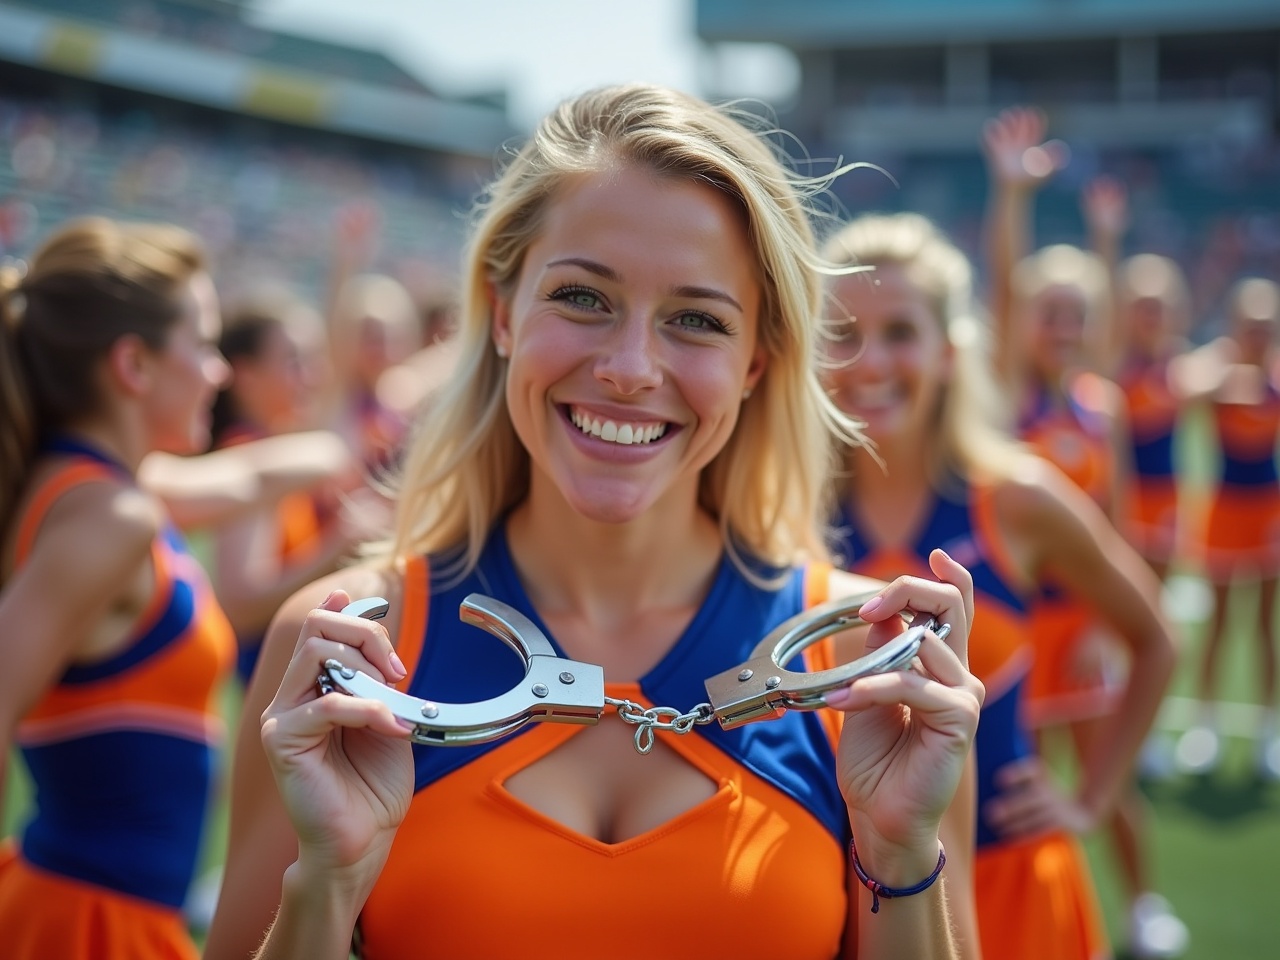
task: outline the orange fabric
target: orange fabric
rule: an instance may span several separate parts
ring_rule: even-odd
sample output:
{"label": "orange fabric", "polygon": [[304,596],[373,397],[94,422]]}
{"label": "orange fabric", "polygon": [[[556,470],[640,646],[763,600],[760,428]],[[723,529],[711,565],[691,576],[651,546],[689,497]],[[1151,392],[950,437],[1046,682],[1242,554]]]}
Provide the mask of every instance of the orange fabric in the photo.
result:
{"label": "orange fabric", "polygon": [[402,611],[398,634],[395,640],[395,649],[406,670],[406,676],[397,686],[402,692],[406,692],[416,671],[421,654],[427,626],[429,572],[426,557],[419,555],[405,561],[402,582]]}
{"label": "orange fabric", "polygon": [[[278,557],[285,561],[296,561],[303,558],[315,548],[323,527],[315,500],[305,490],[284,495],[278,502],[275,511],[279,534]],[[267,433],[247,425],[242,424],[230,427],[217,443],[218,450],[233,447],[267,437]]]}
{"label": "orange fabric", "polygon": [[1119,380],[1119,384],[1123,391],[1130,432],[1136,437],[1143,438],[1170,433],[1174,430],[1180,411],[1178,399],[1170,388],[1167,362],[1158,362],[1140,367],[1135,367]]}
{"label": "orange fabric", "polygon": [[48,478],[34,494],[26,507],[16,535],[15,561],[20,564],[24,561],[32,548],[41,523],[53,503],[66,492],[76,486],[96,480],[118,480],[118,475],[106,465],[94,462],[73,462]]}
{"label": "orange fabric", "polygon": [[66,878],[38,869],[18,856],[10,843],[0,853],[0,917],[7,918],[1,938],[5,960],[194,960],[200,956],[180,912],[163,908],[153,903]]}
{"label": "orange fabric", "polygon": [[[830,600],[830,582],[833,565],[825,563],[816,563],[807,568],[805,575],[805,606],[810,609]],[[818,672],[839,666],[835,652],[834,637],[827,637],[809,646],[803,653],[804,669],[810,672]],[[845,714],[839,710],[823,709],[819,711],[819,718],[834,750],[838,744]]]}
{"label": "orange fabric", "polygon": [[[1072,481],[1105,509],[1111,497],[1111,485],[1115,468],[1113,451],[1108,437],[1102,435],[1100,428],[1091,431],[1081,419],[1081,415],[1068,408],[1049,410],[1021,431],[1022,439],[1038,454],[1062,470]],[[1081,374],[1071,384],[1072,397],[1087,411],[1097,411],[1104,381],[1092,374]]]}
{"label": "orange fabric", "polygon": [[[1053,834],[1016,843],[1001,844],[980,850],[975,863],[975,890],[982,954],[986,960],[1100,960],[1111,956],[1104,924],[1085,858],[1078,842],[1064,834]],[[1054,892],[1052,897],[1027,897],[1028,884]]]}
{"label": "orange fabric", "polygon": [[1256,488],[1221,488],[1215,493],[1202,524],[1202,558],[1210,579],[1218,583],[1229,583],[1238,570],[1266,577],[1275,576],[1280,570],[1280,490],[1268,486]]}
{"label": "orange fabric", "polygon": [[[380,878],[361,915],[364,959],[466,957],[573,960],[599,957],[617,949],[636,957],[684,958],[777,956],[795,960],[828,960],[838,954],[847,908],[844,849],[808,812],[701,737],[658,734],[662,742],[717,784],[713,796],[653,830],[619,843],[605,843],[578,833],[526,805],[505,789],[506,780],[588,728],[568,725],[540,724],[418,792]],[[647,704],[637,684],[608,684],[608,695]],[[503,890],[503,924],[495,924],[484,903]],[[539,881],[552,863],[556,874],[576,878],[570,888]],[[661,898],[663,923],[654,923],[645,905],[653,897]],[[724,858],[726,830],[731,835],[731,856]],[[679,862],[682,872],[673,876],[670,865]]]}
{"label": "orange fabric", "polygon": [[[150,630],[167,607],[173,587],[174,564],[191,564],[202,593],[196,600],[203,614],[192,621],[183,637],[129,670],[90,684],[58,685],[49,690],[19,724],[18,739],[26,744],[63,739],[82,730],[88,732],[123,727],[171,732],[192,739],[213,741],[221,737],[222,721],[212,699],[217,682],[228,671],[235,642],[229,624],[213,600],[203,574],[189,555],[175,553],[158,538],[151,551],[154,574],[154,590],[132,633],[139,638]],[[53,476],[35,493],[19,527],[17,563],[26,561],[41,521],[56,499],[76,485],[115,477],[111,469],[96,463],[74,463]]]}
{"label": "orange fabric", "polygon": [[1274,456],[1278,435],[1280,431],[1280,397],[1270,390],[1265,401],[1257,404],[1216,402],[1213,406],[1214,419],[1221,447],[1226,454],[1233,457],[1252,461],[1265,460]]}
{"label": "orange fabric", "polygon": [[277,506],[276,513],[280,537],[279,554],[283,561],[294,562],[304,558],[316,549],[321,533],[322,527],[314,500],[306,493],[298,492],[283,497]]}
{"label": "orange fabric", "polygon": [[1067,723],[1106,715],[1113,712],[1120,692],[1120,679],[1116,668],[1114,647],[1099,630],[1095,615],[1089,607],[1076,601],[1064,598],[1036,602],[1030,613],[1030,634],[1034,640],[1035,656],[1028,683],[1025,705],[1027,722],[1033,726]]}
{"label": "orange fabric", "polygon": [[1176,479],[1157,478],[1135,479],[1128,489],[1125,513],[1125,532],[1129,541],[1141,555],[1150,560],[1166,562],[1172,559],[1178,547],[1178,521],[1179,499]]}

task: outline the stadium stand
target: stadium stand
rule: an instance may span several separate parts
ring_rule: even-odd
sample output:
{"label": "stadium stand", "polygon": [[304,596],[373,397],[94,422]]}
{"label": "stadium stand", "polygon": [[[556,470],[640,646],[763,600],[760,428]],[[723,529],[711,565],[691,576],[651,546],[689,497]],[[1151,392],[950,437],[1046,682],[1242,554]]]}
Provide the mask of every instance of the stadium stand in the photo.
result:
{"label": "stadium stand", "polygon": [[910,209],[925,213],[947,226],[971,254],[977,252],[977,234],[987,189],[977,141],[982,122],[1001,108],[1015,104],[1036,104],[1048,113],[1051,134],[1071,144],[1072,162],[1038,199],[1036,235],[1044,242],[1084,240],[1078,197],[1080,186],[1100,171],[1116,174],[1130,186],[1134,222],[1127,241],[1132,248],[1169,254],[1182,262],[1193,282],[1198,317],[1214,313],[1232,279],[1247,271],[1280,275],[1280,6],[1269,0],[1224,0],[1210,4],[1188,0],[980,0],[959,4],[938,0],[906,0],[892,4],[852,4],[829,0],[798,0],[781,6],[761,0],[697,0],[696,19],[699,36],[708,43],[770,41],[791,48],[800,63],[800,90],[778,118],[818,158],[877,162],[893,179],[869,170],[841,179],[837,196],[850,211]]}
{"label": "stadium stand", "polygon": [[419,266],[452,270],[463,228],[461,215],[511,131],[501,98],[481,95],[471,100],[441,98],[382,54],[265,30],[244,22],[240,4],[218,0],[41,0],[0,4],[0,255],[23,256],[51,226],[71,216],[96,212],[125,218],[169,220],[197,230],[215,255],[220,283],[229,292],[269,276],[318,294],[326,281],[335,215],[353,201],[373,203],[382,211],[380,267],[404,274]]}

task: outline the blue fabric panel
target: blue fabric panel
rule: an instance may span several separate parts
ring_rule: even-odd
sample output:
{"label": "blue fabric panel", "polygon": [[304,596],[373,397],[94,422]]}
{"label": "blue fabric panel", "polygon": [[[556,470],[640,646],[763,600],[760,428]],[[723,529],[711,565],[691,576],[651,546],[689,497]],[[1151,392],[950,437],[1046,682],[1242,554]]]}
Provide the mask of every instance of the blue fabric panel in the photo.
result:
{"label": "blue fabric panel", "polygon": [[156,733],[126,731],[103,733],[49,745],[22,749],[37,789],[35,800],[36,815],[23,834],[22,853],[31,863],[50,871],[172,907],[181,907],[195,871],[202,829],[209,803],[214,762],[213,751],[207,744]]}

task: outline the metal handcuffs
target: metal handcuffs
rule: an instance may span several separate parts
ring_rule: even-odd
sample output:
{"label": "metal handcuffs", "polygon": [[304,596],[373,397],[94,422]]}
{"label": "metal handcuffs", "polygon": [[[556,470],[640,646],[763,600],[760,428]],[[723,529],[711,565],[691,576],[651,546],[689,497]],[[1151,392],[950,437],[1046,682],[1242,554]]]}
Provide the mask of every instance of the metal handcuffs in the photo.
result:
{"label": "metal handcuffs", "polygon": [[[334,659],[327,660],[316,682],[323,693],[339,692],[383,702],[397,718],[412,725],[410,739],[420,744],[446,746],[473,744],[499,739],[534,721],[595,725],[606,707],[603,667],[558,656],[542,631],[519,611],[491,597],[471,593],[460,604],[460,619],[498,637],[525,662],[525,678],[505,693],[481,702],[457,704],[419,698],[399,691]],[[812,710],[824,706],[823,694],[847,685],[859,677],[908,668],[929,630],[944,640],[952,628],[925,614],[916,614],[902,634],[857,660],[820,672],[794,672],[784,666],[809,645],[864,622],[857,612],[875,591],[820,604],[789,619],[762,639],[746,662],[705,681],[709,702],[695,708],[700,724],[716,719],[725,730],[758,720],[779,716],[786,710]],[[375,597],[355,601],[342,609],[344,615],[380,620],[388,611],[388,601]],[[671,730],[670,724],[650,723],[649,744],[653,725]],[[656,708],[655,713],[678,713],[670,708]],[[637,748],[642,738],[637,730]]]}

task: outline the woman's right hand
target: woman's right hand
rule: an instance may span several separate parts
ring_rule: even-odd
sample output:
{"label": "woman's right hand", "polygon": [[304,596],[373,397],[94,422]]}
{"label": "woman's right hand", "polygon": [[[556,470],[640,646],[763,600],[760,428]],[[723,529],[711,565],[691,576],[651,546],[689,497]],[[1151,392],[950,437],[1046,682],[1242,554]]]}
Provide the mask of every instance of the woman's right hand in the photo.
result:
{"label": "woman's right hand", "polygon": [[982,143],[990,176],[996,184],[1009,188],[1037,189],[1067,163],[1070,154],[1066,144],[1059,140],[1045,140],[1046,122],[1043,112],[1033,108],[1018,107],[1004,110],[997,116],[986,121],[982,131]]}
{"label": "woman's right hand", "polygon": [[299,861],[312,870],[346,872],[371,883],[381,868],[397,828],[408,810],[413,788],[413,761],[406,729],[382,703],[337,693],[322,696],[315,680],[330,657],[384,682],[398,682],[406,674],[384,628],[374,621],[339,614],[351,598],[343,591],[335,591],[304,620],[298,643],[276,695],[262,715],[261,739],[281,796],[299,839]]}

